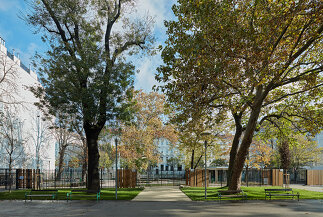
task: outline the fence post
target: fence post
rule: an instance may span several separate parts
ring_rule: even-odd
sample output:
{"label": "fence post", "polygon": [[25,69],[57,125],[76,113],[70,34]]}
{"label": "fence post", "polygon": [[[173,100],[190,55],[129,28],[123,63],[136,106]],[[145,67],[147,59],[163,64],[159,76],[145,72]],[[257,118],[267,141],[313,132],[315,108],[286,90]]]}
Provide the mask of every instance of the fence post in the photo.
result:
{"label": "fence post", "polygon": [[16,169],[16,189],[19,189],[19,183],[20,185],[19,178],[19,173],[20,169]]}
{"label": "fence post", "polygon": [[56,190],[56,169],[54,169],[54,187]]}
{"label": "fence post", "polygon": [[102,173],[102,167],[100,170],[101,173],[99,174],[101,175],[100,179],[101,187],[100,187],[102,190],[102,178],[103,180]]}
{"label": "fence post", "polygon": [[221,186],[222,188],[222,184],[223,174],[223,170],[221,170]]}
{"label": "fence post", "polygon": [[70,187],[72,187],[72,180],[71,182],[72,178],[72,171],[70,167],[69,170],[69,177]]}

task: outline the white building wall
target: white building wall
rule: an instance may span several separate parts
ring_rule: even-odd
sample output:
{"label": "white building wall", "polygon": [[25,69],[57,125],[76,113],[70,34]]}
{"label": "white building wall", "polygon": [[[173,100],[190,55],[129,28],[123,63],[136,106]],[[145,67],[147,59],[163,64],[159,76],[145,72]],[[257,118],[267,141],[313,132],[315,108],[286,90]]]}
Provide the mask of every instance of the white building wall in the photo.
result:
{"label": "white building wall", "polygon": [[[24,145],[25,161],[13,166],[16,168],[29,168],[36,169],[36,152],[35,141],[37,132],[49,126],[48,122],[42,120],[42,112],[33,104],[39,101],[28,88],[32,86],[39,86],[40,84],[37,78],[37,74],[31,70],[22,65],[17,55],[13,55],[13,58],[10,58],[12,53],[8,53],[4,40],[0,38],[0,58],[5,58],[6,65],[0,63],[0,73],[4,73],[4,67],[13,66],[15,70],[14,84],[16,85],[16,91],[12,92],[10,97],[4,95],[0,96],[5,102],[14,103],[12,104],[2,103],[0,109],[4,110],[4,106],[6,106],[17,115],[22,127],[22,137],[25,142]],[[40,169],[55,169],[55,141],[51,134],[49,129],[45,129],[45,140],[40,150]],[[0,160],[0,167],[4,168],[8,167],[6,163]],[[5,153],[0,153],[1,155]]]}
{"label": "white building wall", "polygon": [[[167,161],[168,159],[175,158],[179,158],[181,157],[179,151],[175,148],[171,148],[170,143],[167,139],[162,138],[157,140],[156,140],[158,148],[158,151],[160,155],[160,161],[154,169],[156,172],[157,168],[159,172],[162,171],[163,171],[163,173],[168,171],[170,173],[172,172],[171,167]],[[179,167],[180,167],[182,172],[185,173],[185,165],[183,164],[179,164],[181,165],[175,165],[174,167],[174,171],[178,171]]]}

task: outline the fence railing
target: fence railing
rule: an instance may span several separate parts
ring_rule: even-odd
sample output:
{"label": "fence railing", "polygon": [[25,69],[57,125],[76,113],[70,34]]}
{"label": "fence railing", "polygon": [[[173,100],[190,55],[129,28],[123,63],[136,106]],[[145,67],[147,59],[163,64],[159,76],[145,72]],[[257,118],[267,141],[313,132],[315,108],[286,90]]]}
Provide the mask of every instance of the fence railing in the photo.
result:
{"label": "fence railing", "polygon": [[[59,176],[58,170],[13,169],[10,173],[8,168],[0,169],[0,189],[17,189],[32,188],[36,189],[57,188],[85,188],[86,186],[87,177],[81,169],[65,168]],[[157,174],[156,171],[149,171],[137,172],[129,170],[120,170],[118,173],[118,187],[132,187],[160,185],[171,185],[175,186],[187,184],[187,179],[188,175],[183,171],[159,171]],[[242,171],[241,184],[246,186],[257,185],[281,185],[286,182],[282,175],[282,170],[276,169],[250,169]],[[287,179],[288,183],[293,184],[323,185],[323,171],[314,171],[301,169],[299,170],[292,170],[288,171]],[[208,186],[217,185],[225,186],[227,182],[227,169],[216,169],[214,170],[208,170],[208,176],[207,181],[210,182]],[[114,170],[101,169],[99,172],[101,188],[114,188],[116,179],[115,177],[116,173]]]}
{"label": "fence railing", "polygon": [[149,186],[156,185],[172,185],[174,186],[185,185],[185,171],[158,171],[158,173],[155,172],[157,171],[151,170],[147,170],[149,171],[144,171],[138,174],[137,183],[137,185],[143,186],[144,185],[151,185]]}

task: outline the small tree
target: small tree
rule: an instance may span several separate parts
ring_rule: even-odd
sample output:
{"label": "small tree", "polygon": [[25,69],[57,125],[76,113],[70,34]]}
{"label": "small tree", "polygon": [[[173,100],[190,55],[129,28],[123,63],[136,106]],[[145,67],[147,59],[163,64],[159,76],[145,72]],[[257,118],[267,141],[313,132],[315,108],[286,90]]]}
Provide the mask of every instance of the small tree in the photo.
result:
{"label": "small tree", "polygon": [[259,168],[264,168],[270,165],[271,163],[272,158],[273,154],[273,150],[271,146],[269,145],[264,141],[256,137],[253,142],[250,148],[249,155],[249,160],[248,158],[249,163],[252,167]]}
{"label": "small tree", "polygon": [[135,102],[133,115],[134,117],[134,122],[130,123],[126,122],[122,124],[121,144],[119,151],[124,163],[128,168],[147,169],[148,165],[151,164],[157,163],[159,156],[157,152],[157,147],[159,139],[167,139],[171,144],[175,144],[177,141],[177,135],[173,124],[166,124],[166,120],[170,114],[164,104],[165,102],[165,95],[155,92],[145,93],[141,90],[135,92],[134,97]]}
{"label": "small tree", "polygon": [[17,86],[16,82],[15,82],[18,77],[18,65],[11,59],[7,56],[7,53],[2,53],[4,52],[0,51],[0,103],[4,103],[4,104],[17,102],[16,101],[14,97],[14,96],[17,91]]}
{"label": "small tree", "polygon": [[320,156],[323,150],[323,148],[318,146],[317,142],[313,140],[314,139],[309,136],[302,135],[300,134],[295,134],[291,139],[290,149],[291,161],[291,166],[296,170],[297,170],[302,167],[308,166],[310,167],[312,166],[320,161]]}
{"label": "small tree", "polygon": [[33,119],[33,125],[31,133],[31,137],[34,145],[35,150],[35,154],[34,161],[37,171],[39,169],[42,163],[41,159],[46,156],[46,149],[48,146],[48,141],[50,140],[49,123],[46,119],[42,118],[40,114],[37,114]]}
{"label": "small tree", "polygon": [[114,142],[114,134],[112,134],[112,130],[108,128],[105,128],[102,132],[99,140],[99,144],[100,162],[100,167],[101,169],[106,168],[108,169],[109,168],[113,165],[115,157],[115,148],[112,147],[112,143]]}
{"label": "small tree", "polygon": [[22,132],[23,124],[17,116],[15,116],[13,112],[6,106],[3,112],[0,112],[0,143],[1,147],[4,151],[4,156],[2,156],[2,160],[3,160],[7,163],[9,170],[9,192],[11,191],[12,179],[12,170],[13,166],[20,162],[23,162],[25,157],[24,152],[24,147],[23,145],[25,141],[22,136]]}
{"label": "small tree", "polygon": [[58,147],[58,171],[56,175],[56,179],[60,180],[63,169],[65,156],[66,150],[70,144],[72,137],[72,133],[64,123],[60,121],[58,121],[52,128],[52,132],[55,139],[57,143]]}

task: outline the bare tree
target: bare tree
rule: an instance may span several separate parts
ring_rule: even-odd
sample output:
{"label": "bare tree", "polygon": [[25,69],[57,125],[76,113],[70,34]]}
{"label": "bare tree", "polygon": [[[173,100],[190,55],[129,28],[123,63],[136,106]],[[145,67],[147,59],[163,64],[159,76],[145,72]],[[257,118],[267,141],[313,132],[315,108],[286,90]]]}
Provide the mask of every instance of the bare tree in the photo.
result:
{"label": "bare tree", "polygon": [[45,151],[50,137],[49,130],[49,125],[46,119],[41,117],[39,113],[33,120],[33,125],[31,133],[32,133],[31,137],[35,148],[35,156],[34,161],[36,165],[36,169],[39,169],[42,162],[41,163],[41,158],[46,156],[46,151]]}
{"label": "bare tree", "polygon": [[[13,60],[13,59],[9,58],[7,54],[0,50],[0,103],[8,104],[13,103],[15,102],[14,97],[14,95],[17,91],[17,85],[15,82],[18,76],[18,66]],[[13,58],[13,54],[9,53],[12,57]],[[0,38],[1,42],[3,42],[4,41]]]}
{"label": "bare tree", "polygon": [[71,116],[67,116],[62,114],[58,114],[54,123],[52,127],[50,127],[54,130],[52,132],[54,137],[57,142],[58,146],[58,153],[59,157],[58,162],[58,171],[56,177],[59,180],[63,171],[64,167],[64,163],[65,157],[67,153],[66,152],[68,151],[68,147],[73,145],[77,140],[77,135],[74,131],[72,120],[73,118]]}
{"label": "bare tree", "polygon": [[88,164],[88,149],[87,142],[85,134],[83,127],[77,127],[74,123],[74,128],[77,133],[77,144],[79,144],[81,148],[82,151],[80,152],[79,157],[81,158],[82,166],[82,180],[88,180],[86,179]]}
{"label": "bare tree", "polygon": [[0,142],[1,148],[5,155],[1,158],[8,164],[9,172],[9,191],[11,191],[12,177],[12,173],[11,173],[13,166],[19,163],[19,161],[23,162],[25,157],[24,152],[24,147],[23,145],[25,141],[22,137],[22,132],[23,122],[19,120],[19,118],[15,116],[13,112],[5,105],[3,112],[0,112]]}

